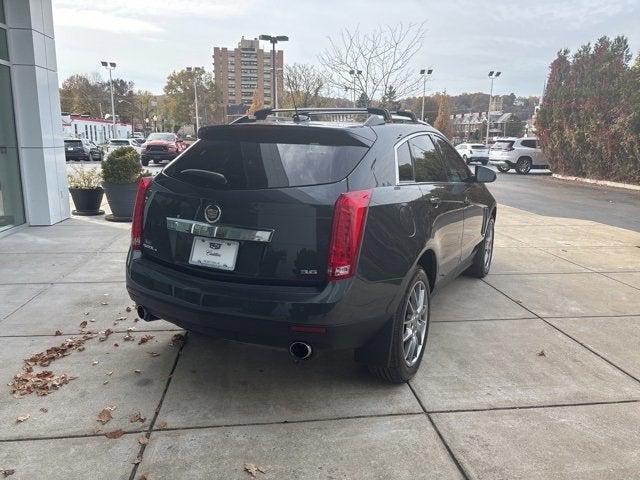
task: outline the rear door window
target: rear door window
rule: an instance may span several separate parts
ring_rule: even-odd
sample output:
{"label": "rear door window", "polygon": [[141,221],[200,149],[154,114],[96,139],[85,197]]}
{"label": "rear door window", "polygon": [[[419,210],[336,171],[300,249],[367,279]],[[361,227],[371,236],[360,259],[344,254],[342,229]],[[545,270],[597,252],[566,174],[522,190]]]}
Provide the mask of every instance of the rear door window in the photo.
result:
{"label": "rear door window", "polygon": [[447,176],[445,167],[432,141],[428,135],[421,135],[408,140],[410,145],[414,160],[415,178],[416,182],[447,182]]}
{"label": "rear door window", "polygon": [[411,152],[409,148],[408,142],[404,142],[396,149],[396,154],[398,169],[398,178],[399,182],[410,182],[414,181],[414,175],[412,157]]}
{"label": "rear door window", "polygon": [[274,127],[267,131],[252,127],[241,127],[234,129],[222,129],[211,133],[211,139],[204,138],[197,142],[164,170],[168,175],[204,186],[221,189],[259,189],[314,185],[337,182],[345,178],[362,159],[369,148],[356,140],[343,135],[320,133],[289,128],[288,133]]}
{"label": "rear door window", "polygon": [[471,177],[471,174],[466,164],[455,149],[447,142],[439,136],[432,136],[433,139],[439,150],[445,165],[449,181],[454,182],[461,182],[465,181]]}
{"label": "rear door window", "polygon": [[491,147],[492,150],[501,150],[507,151],[512,149],[514,142],[515,141],[501,141],[499,140],[494,143]]}
{"label": "rear door window", "polygon": [[536,141],[534,140],[522,140],[521,145],[522,143],[522,146],[530,148],[536,148]]}
{"label": "rear door window", "polygon": [[64,142],[65,146],[70,147],[82,148],[82,142],[79,140],[65,140]]}

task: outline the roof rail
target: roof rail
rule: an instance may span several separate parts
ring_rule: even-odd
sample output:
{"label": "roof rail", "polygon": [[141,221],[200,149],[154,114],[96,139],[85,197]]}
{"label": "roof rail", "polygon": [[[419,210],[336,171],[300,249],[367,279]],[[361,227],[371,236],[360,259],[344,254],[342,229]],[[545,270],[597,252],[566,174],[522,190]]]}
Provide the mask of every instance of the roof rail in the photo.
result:
{"label": "roof rail", "polygon": [[310,107],[298,107],[297,109],[291,108],[281,108],[275,109],[267,108],[255,111],[254,115],[257,120],[265,120],[269,115],[277,113],[288,113],[310,115],[333,114],[364,114],[377,115],[382,116],[385,122],[392,122],[391,115],[387,109],[370,107],[368,108],[332,108]]}
{"label": "roof rail", "polygon": [[399,110],[390,112],[392,114],[390,115],[395,115],[408,118],[412,121],[417,122],[418,120],[416,116],[413,112],[405,110]]}

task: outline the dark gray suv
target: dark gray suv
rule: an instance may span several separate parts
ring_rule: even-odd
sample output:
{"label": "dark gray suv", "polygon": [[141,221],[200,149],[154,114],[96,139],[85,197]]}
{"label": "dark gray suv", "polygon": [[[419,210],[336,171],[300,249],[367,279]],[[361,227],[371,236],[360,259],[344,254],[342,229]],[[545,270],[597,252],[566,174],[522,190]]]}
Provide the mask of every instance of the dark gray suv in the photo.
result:
{"label": "dark gray suv", "polygon": [[473,173],[442,134],[410,113],[371,109],[337,109],[261,110],[230,125],[201,127],[198,141],[169,164],[152,180],[146,177],[140,184],[132,229],[132,242],[127,262],[127,288],[143,320],[162,318],[188,329],[240,341],[286,347],[297,358],[307,358],[318,348],[349,348],[375,374],[391,382],[403,382],[415,375],[424,354],[429,324],[431,294],[462,271],[480,278],[489,272],[492,255],[496,202],[483,183],[495,180],[495,172],[479,165]]}

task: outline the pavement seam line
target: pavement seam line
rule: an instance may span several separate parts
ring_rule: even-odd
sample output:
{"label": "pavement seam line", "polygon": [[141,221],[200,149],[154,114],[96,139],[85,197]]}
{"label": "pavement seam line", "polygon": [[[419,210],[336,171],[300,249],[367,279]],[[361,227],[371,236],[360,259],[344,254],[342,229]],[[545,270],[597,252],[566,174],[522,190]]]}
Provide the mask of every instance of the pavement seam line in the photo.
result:
{"label": "pavement seam line", "polygon": [[[53,286],[53,283],[47,282],[41,283],[34,283],[31,285],[46,285],[45,287],[12,311],[4,317],[0,319],[0,324],[5,320],[22,308],[38,297]],[[17,284],[7,284],[10,285],[19,285]]]}
{"label": "pavement seam line", "polygon": [[531,405],[504,407],[493,407],[479,408],[459,409],[433,410],[428,412],[430,415],[435,414],[463,413],[478,413],[496,411],[525,410],[545,409],[550,408],[581,407],[603,405],[612,405],[634,403],[640,403],[640,399],[626,399],[628,400],[605,401],[577,403],[556,404],[540,405]]}
{"label": "pavement seam line", "polygon": [[469,476],[464,468],[460,462],[457,458],[432,418],[419,397],[413,387],[410,383],[408,380],[406,383],[416,400],[422,409],[425,415],[448,454],[451,460],[454,464],[462,476],[465,480],[469,480]]}
{"label": "pavement seam line", "polygon": [[639,272],[631,271],[625,271],[621,272],[604,272],[603,275],[608,278],[612,280],[620,283],[627,286],[635,289],[640,290],[640,287],[635,286],[618,279],[609,276],[610,274],[631,273],[637,273]]}
{"label": "pavement seam line", "polygon": [[[501,294],[510,300],[516,303],[526,310],[533,314],[547,325],[573,341],[601,359],[625,375],[639,383],[640,383],[640,379],[637,378],[605,357],[588,346],[554,325],[521,303],[517,302],[507,294],[503,292],[483,279],[482,281]],[[573,317],[565,317],[569,319]],[[565,318],[564,316],[559,318]]]}
{"label": "pavement seam line", "polygon": [[[188,332],[185,332],[183,341],[177,353],[174,363],[170,372],[159,402],[154,412],[154,414],[149,425],[145,431],[147,437],[150,441],[153,430],[153,428],[156,422],[160,412],[169,387],[173,378],[173,375],[176,370],[180,357],[181,359],[182,352],[188,340]],[[138,470],[139,466],[142,462],[147,443],[140,446],[136,460],[140,460],[139,462],[134,464],[128,480],[134,480]]]}

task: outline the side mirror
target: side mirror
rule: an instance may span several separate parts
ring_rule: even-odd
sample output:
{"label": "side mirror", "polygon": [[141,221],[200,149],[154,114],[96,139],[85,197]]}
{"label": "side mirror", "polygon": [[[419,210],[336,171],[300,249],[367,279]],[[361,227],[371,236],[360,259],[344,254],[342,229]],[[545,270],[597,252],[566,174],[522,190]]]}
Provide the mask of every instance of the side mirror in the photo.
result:
{"label": "side mirror", "polygon": [[475,173],[475,181],[479,183],[490,183],[495,181],[497,177],[495,172],[491,169],[483,166],[476,166]]}

